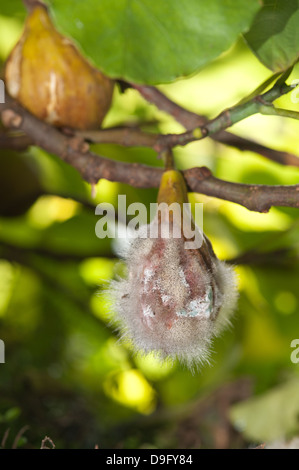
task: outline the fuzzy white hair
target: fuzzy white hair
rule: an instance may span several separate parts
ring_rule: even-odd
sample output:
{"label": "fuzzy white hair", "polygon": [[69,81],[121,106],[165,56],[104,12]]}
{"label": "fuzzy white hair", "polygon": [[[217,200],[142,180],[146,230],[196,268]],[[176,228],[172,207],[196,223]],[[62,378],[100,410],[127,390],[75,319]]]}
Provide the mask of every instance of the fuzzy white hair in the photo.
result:
{"label": "fuzzy white hair", "polygon": [[126,278],[112,281],[109,289],[122,338],[131,340],[135,351],[143,353],[154,352],[161,359],[178,360],[193,370],[203,363],[209,362],[213,338],[221,333],[229,323],[237,301],[236,277],[233,269],[216,257],[208,239],[204,235],[202,248],[194,250],[185,250],[182,239],[169,238],[164,240],[143,237],[149,225],[140,229],[138,236],[131,239],[122,255],[127,264],[128,274]]}

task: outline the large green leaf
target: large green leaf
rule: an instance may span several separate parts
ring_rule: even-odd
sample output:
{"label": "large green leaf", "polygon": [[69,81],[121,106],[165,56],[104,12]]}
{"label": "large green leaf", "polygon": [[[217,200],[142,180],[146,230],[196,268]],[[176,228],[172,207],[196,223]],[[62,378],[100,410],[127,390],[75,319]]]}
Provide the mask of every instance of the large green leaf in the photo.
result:
{"label": "large green leaf", "polygon": [[299,18],[299,0],[265,0],[263,8],[258,13],[249,32],[245,34],[245,38],[251,48],[261,61],[269,68],[274,71],[280,71],[286,69],[299,59],[299,32],[298,28]]}
{"label": "large green leaf", "polygon": [[145,83],[159,83],[172,81],[177,77],[190,74],[215,58],[232,44],[241,32],[247,31],[259,6],[258,0],[190,0],[186,1],[176,0],[46,0],[52,8],[57,26],[63,32],[77,41],[86,55],[101,69],[110,76]]}

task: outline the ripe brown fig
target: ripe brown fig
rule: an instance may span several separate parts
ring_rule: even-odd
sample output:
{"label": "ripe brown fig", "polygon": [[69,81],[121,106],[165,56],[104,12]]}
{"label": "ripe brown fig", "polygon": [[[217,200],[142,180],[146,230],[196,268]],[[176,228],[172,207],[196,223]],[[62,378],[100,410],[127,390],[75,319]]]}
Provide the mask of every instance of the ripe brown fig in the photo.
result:
{"label": "ripe brown fig", "polygon": [[46,7],[38,5],[32,9],[27,18],[23,34],[11,53],[6,63],[5,76],[7,90],[11,96],[17,99],[22,105],[39,118],[55,126],[83,129],[94,129],[99,128],[111,104],[114,83],[89,63],[81,54],[72,42],[57,31],[51,21]]}

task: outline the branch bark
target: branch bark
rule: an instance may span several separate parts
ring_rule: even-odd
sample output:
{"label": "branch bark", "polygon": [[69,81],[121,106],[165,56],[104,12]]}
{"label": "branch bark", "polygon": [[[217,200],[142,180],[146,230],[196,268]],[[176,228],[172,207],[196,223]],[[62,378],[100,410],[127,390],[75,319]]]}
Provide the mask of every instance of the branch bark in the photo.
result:
{"label": "branch bark", "polygon": [[[139,85],[133,83],[129,84],[134,88],[149,102],[153,104],[159,109],[171,115],[188,131],[189,131],[199,126],[204,126],[208,121],[207,117],[188,110],[175,103],[167,97],[159,90],[153,86]],[[257,142],[237,136],[234,134],[221,129],[220,131],[208,136],[220,143],[234,147],[242,151],[249,151],[257,153],[271,160],[283,165],[288,165],[298,167],[299,165],[299,159],[296,155],[282,151],[278,151],[262,145]],[[272,75],[271,80],[276,78]]]}
{"label": "branch bark", "polygon": [[29,136],[23,135],[9,135],[2,133],[0,133],[0,149],[22,151],[26,150],[29,146],[33,144],[32,140],[27,137]]}
{"label": "branch bark", "polygon": [[219,133],[214,135],[212,138],[220,143],[228,145],[236,148],[242,151],[250,151],[256,153],[265,157],[266,158],[282,165],[290,166],[299,167],[299,158],[295,155],[288,152],[276,150],[265,146],[253,140],[243,138],[234,134],[230,133],[226,131],[222,131]]}
{"label": "branch bark", "polygon": [[[151,147],[158,152],[160,152],[160,134],[148,133],[143,132],[138,129],[129,127],[119,127],[117,128],[109,128],[101,130],[81,131],[75,131],[75,135],[93,143],[112,143],[129,147]],[[249,151],[260,154],[266,158],[283,165],[299,167],[299,158],[295,155],[290,153],[269,148],[252,140],[246,139],[226,131],[222,131],[212,136],[213,140],[225,145],[231,146],[243,151]],[[1,138],[0,140],[0,148],[1,146]]]}
{"label": "branch bark", "polygon": [[[94,184],[101,178],[124,183],[141,188],[158,187],[163,169],[134,163],[119,162],[102,157],[89,151],[88,144],[78,137],[68,137],[57,129],[36,118],[8,96],[5,103],[0,105],[0,111],[3,123],[6,127],[16,130],[21,130],[38,146],[49,152],[55,154],[78,170],[83,178],[89,183]],[[271,206],[280,206],[299,207],[299,185],[280,186],[253,185],[228,182],[214,177],[208,168],[203,167],[189,169],[183,172],[185,178],[190,191],[204,194],[237,203],[251,210],[261,212],[267,212]]]}
{"label": "branch bark", "polygon": [[[226,131],[225,128],[255,113],[278,114],[282,111],[272,106],[272,102],[284,93],[288,93],[294,87],[276,82],[272,89],[262,95],[254,96],[250,95],[250,99],[244,100],[236,106],[226,110],[218,115],[215,119],[208,121],[205,117],[187,110],[173,102],[155,87],[131,84],[149,101],[170,114],[187,129],[186,133],[165,135],[143,132],[135,127],[121,127],[91,131],[73,131],[74,135],[96,143],[113,143],[125,146],[139,146],[152,147],[159,155],[169,148],[179,145],[184,145],[208,136],[221,143],[235,147],[241,150],[247,150],[258,153],[269,159],[281,164],[299,167],[299,158],[292,154],[272,149],[250,140],[239,137]],[[14,148],[23,147],[22,138],[0,140],[0,148]],[[282,110],[290,117],[298,118],[298,113]]]}
{"label": "branch bark", "polygon": [[240,255],[236,257],[225,261],[227,263],[233,265],[259,265],[263,266],[267,265],[272,266],[279,266],[286,267],[289,269],[291,269],[297,265],[298,261],[298,256],[297,251],[290,247],[291,248],[282,248],[269,252],[263,252],[255,250],[251,250]]}

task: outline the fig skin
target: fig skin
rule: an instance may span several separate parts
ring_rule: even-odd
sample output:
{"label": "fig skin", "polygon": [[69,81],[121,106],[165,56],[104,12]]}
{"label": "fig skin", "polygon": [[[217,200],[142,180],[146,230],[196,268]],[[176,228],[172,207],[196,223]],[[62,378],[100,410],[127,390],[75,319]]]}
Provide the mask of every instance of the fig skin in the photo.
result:
{"label": "fig skin", "polygon": [[[177,202],[176,208],[172,208],[172,223],[180,228],[180,237],[162,237],[163,226],[168,225],[171,218],[166,209],[161,209],[149,225],[141,226],[128,242],[122,254],[127,267],[127,275],[110,283],[109,293],[111,301],[111,306],[115,313],[116,324],[124,340],[129,340],[135,351],[146,354],[151,352],[159,358],[173,361],[177,359],[193,371],[198,370],[201,364],[209,363],[213,341],[228,326],[237,302],[237,283],[233,269],[217,258],[209,240],[193,220],[193,227],[201,236],[201,246],[186,247],[193,235],[185,229],[183,211],[188,198],[187,189],[182,175],[176,169],[163,172],[158,195],[158,205],[164,203],[169,209]],[[161,231],[152,230],[156,225]],[[158,237],[150,236],[158,232]]]}
{"label": "fig skin", "polygon": [[46,7],[40,5],[35,7],[27,17],[23,34],[8,58],[5,69],[5,79],[8,93],[33,114],[39,118],[57,127],[66,127],[80,129],[98,129],[111,105],[114,82],[92,66],[81,54],[72,42],[57,31],[51,21]]}

